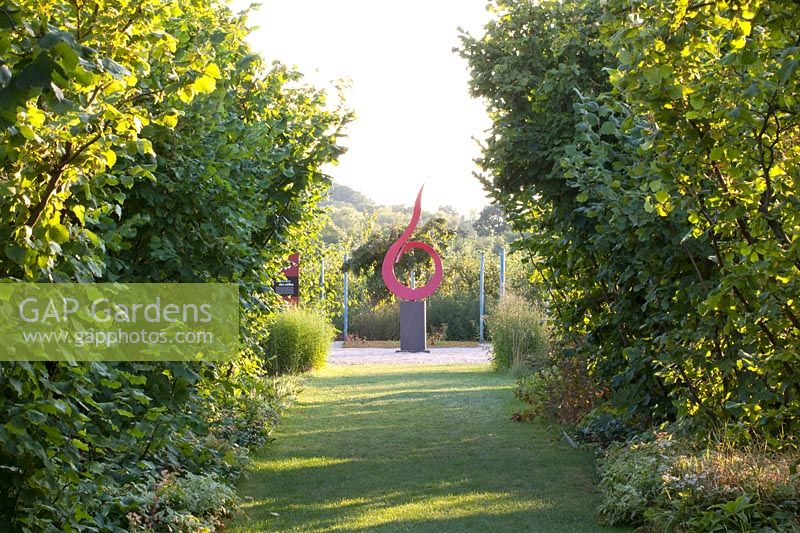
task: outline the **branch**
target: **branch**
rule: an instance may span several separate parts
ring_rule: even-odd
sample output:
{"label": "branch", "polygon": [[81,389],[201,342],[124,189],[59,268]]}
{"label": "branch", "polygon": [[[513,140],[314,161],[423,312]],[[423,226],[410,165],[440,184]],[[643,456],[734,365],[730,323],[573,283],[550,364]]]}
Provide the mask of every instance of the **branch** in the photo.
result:
{"label": "branch", "polygon": [[67,142],[65,146],[65,152],[54,168],[49,181],[41,198],[32,211],[25,225],[33,228],[39,220],[49,202],[51,196],[59,185],[64,169],[102,136],[102,127],[99,132],[73,152],[71,143]]}

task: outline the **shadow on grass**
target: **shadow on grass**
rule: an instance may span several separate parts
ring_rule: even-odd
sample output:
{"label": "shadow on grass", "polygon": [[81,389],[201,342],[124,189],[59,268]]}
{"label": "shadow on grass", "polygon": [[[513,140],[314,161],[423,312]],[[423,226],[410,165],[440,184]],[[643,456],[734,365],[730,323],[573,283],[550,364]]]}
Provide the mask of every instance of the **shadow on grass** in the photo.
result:
{"label": "shadow on grass", "polygon": [[510,393],[511,378],[478,368],[444,370],[420,367],[382,371],[373,367],[338,367],[310,379],[300,401],[280,428],[276,442],[262,451],[240,493],[253,499],[245,504],[232,527],[233,531],[599,531],[594,512],[597,502],[590,457],[565,447],[556,433],[540,425],[512,423],[508,418],[516,407]]}

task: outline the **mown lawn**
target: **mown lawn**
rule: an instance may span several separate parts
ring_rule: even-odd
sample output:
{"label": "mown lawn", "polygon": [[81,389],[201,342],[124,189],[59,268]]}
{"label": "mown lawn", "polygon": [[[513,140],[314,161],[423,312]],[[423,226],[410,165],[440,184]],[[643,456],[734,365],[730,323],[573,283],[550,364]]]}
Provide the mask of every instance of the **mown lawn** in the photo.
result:
{"label": "mown lawn", "polygon": [[240,493],[248,499],[229,529],[236,532],[269,531],[555,531],[613,531],[598,526],[594,511],[597,501],[591,456],[567,447],[555,431],[538,424],[513,422],[508,419],[518,406],[512,396],[512,378],[492,371],[488,365],[408,366],[368,366],[328,367],[305,380],[305,389],[280,426],[276,440],[256,456],[249,478],[240,486]]}

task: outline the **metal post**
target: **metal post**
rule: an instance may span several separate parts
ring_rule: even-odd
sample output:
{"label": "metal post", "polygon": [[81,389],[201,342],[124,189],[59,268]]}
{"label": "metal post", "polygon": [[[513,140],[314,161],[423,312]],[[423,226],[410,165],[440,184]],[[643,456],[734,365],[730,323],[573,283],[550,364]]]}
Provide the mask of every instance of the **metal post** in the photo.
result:
{"label": "metal post", "polygon": [[479,342],[484,343],[484,253],[481,253],[480,260],[480,280],[479,285],[480,289],[479,300]]}
{"label": "metal post", "polygon": [[415,283],[415,274],[413,270],[412,270],[410,274],[410,284],[412,289],[414,289],[416,288]]}
{"label": "metal post", "polygon": [[501,248],[500,253],[500,267],[499,274],[500,278],[499,283],[499,296],[501,300],[504,296],[505,290],[505,248]]}
{"label": "metal post", "polygon": [[[343,340],[348,341],[348,273],[346,267],[343,274],[343,296],[344,300],[343,321]],[[347,265],[347,256],[345,253],[344,260],[344,264]]]}
{"label": "metal post", "polygon": [[321,262],[320,281],[319,279],[320,289],[320,300],[325,301],[325,261],[323,257]]}

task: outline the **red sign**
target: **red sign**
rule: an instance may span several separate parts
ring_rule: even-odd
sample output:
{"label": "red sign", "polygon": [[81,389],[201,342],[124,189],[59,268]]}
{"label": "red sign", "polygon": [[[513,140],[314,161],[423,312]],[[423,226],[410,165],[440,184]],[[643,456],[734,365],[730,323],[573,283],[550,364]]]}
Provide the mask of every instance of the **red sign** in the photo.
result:
{"label": "red sign", "polygon": [[285,300],[297,305],[299,301],[299,253],[293,253],[288,257],[290,266],[282,271],[284,278],[286,279],[278,281],[272,286],[276,293],[282,296]]}

